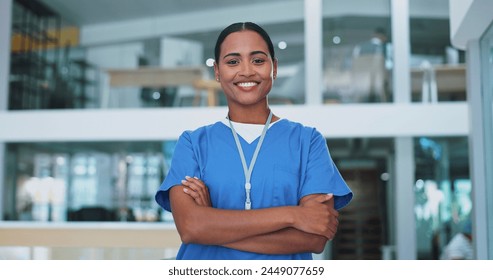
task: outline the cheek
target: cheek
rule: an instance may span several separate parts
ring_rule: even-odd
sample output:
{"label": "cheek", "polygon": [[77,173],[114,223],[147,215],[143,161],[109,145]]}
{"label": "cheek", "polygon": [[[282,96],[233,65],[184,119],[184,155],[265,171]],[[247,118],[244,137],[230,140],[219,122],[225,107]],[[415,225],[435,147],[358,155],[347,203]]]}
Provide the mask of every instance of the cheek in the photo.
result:
{"label": "cheek", "polygon": [[230,79],[234,78],[235,72],[230,70],[223,70],[218,72],[218,77],[223,80],[232,80]]}

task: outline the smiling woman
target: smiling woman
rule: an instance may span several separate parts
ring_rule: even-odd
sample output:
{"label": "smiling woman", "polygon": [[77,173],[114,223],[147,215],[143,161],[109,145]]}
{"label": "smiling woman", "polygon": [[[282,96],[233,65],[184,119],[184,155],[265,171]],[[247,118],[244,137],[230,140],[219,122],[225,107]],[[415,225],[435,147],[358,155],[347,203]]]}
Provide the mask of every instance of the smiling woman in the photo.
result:
{"label": "smiling woman", "polygon": [[156,200],[164,209],[172,212],[182,243],[177,259],[311,259],[313,252],[322,252],[328,240],[332,240],[337,231],[339,210],[352,200],[352,194],[331,158],[324,137],[315,129],[275,116],[268,105],[268,96],[277,72],[277,66],[272,43],[267,33],[258,25],[249,22],[231,24],[219,34],[215,49],[216,60],[214,67],[216,80],[220,83],[227,99],[229,112],[226,118],[213,124],[183,133],[177,143],[169,172],[156,195]]}
{"label": "smiling woman", "polygon": [[[260,124],[265,122],[265,116],[268,109],[267,96],[272,87],[273,82],[277,73],[277,60],[275,60],[273,53],[273,48],[269,47],[261,35],[255,31],[245,30],[232,33],[226,37],[220,46],[219,57],[216,58],[215,69],[216,80],[220,82],[227,99],[230,113],[230,119],[240,122],[250,122]],[[255,107],[256,112],[245,115],[244,109],[250,110]],[[276,116],[273,121],[277,120]]]}

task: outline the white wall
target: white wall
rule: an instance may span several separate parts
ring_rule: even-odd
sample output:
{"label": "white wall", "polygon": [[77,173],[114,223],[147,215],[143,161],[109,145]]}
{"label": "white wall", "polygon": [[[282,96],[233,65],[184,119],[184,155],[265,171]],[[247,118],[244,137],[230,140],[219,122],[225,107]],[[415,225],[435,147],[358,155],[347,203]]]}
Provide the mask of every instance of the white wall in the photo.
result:
{"label": "white wall", "polygon": [[81,29],[81,44],[85,46],[111,43],[132,41],[195,32],[215,30],[219,30],[233,22],[242,21],[253,21],[261,24],[274,23],[279,23],[292,21],[303,20],[303,1],[283,1],[283,2],[252,4],[245,2],[245,6],[230,8],[217,8],[204,11],[184,13],[172,15],[119,22],[83,26]]}
{"label": "white wall", "polygon": [[203,47],[201,43],[196,42],[189,40],[182,39],[169,37],[165,37],[161,39],[160,66],[165,67],[190,66],[195,66],[204,65],[203,54]]}
{"label": "white wall", "polygon": [[[143,47],[144,49],[143,43],[137,42],[134,43],[118,44],[107,46],[100,46],[92,47],[87,49],[87,59],[90,63],[100,66],[104,72],[104,69],[134,69],[138,67],[138,59],[144,52]],[[140,88],[126,87],[122,88],[110,88],[109,105],[110,108],[115,107],[123,108],[140,107],[142,106],[140,98]]]}
{"label": "white wall", "polygon": [[469,40],[479,39],[493,21],[493,1],[489,0],[450,0],[449,4],[450,12],[450,31],[452,44],[457,48],[465,50]]}
{"label": "white wall", "polygon": [[[0,142],[76,141],[176,140],[183,130],[196,128],[224,118],[227,112],[227,107],[182,107],[184,108],[144,109],[81,110],[69,110],[29,111],[0,113],[0,127],[5,128],[0,130]],[[371,104],[276,106],[272,106],[274,111],[278,115],[319,129],[326,138],[431,136],[467,136],[469,131],[468,103],[461,102],[445,103],[433,104]]]}

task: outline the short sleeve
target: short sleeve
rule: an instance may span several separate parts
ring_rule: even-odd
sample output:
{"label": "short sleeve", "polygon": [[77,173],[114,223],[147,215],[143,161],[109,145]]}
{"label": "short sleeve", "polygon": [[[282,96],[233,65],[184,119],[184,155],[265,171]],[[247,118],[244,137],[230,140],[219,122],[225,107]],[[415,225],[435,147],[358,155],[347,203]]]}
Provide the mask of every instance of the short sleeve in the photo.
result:
{"label": "short sleeve", "polygon": [[307,161],[305,174],[300,196],[302,197],[310,194],[319,193],[333,193],[334,197],[334,206],[336,210],[338,210],[349,204],[353,196],[352,192],[341,175],[330,155],[325,138],[317,130],[313,129],[311,135],[310,144]]}
{"label": "short sleeve", "polygon": [[168,173],[156,194],[155,199],[158,204],[166,210],[171,212],[171,207],[169,197],[169,191],[173,186],[180,185],[185,176],[198,176],[199,170],[190,135],[190,132],[185,132],[179,137],[172,156],[171,165]]}

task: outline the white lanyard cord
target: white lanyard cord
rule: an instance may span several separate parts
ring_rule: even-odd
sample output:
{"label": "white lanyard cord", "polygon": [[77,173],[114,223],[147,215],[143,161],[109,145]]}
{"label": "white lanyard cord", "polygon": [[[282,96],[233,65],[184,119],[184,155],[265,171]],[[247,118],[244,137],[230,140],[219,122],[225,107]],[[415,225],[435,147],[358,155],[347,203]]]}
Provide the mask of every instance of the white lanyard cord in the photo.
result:
{"label": "white lanyard cord", "polygon": [[234,128],[232,123],[228,115],[228,119],[234,138],[240,157],[245,177],[245,190],[246,194],[245,209],[250,211],[251,207],[250,193],[251,187],[250,178],[259,152],[272,118],[272,110],[270,112],[261,135],[258,143],[255,150],[249,166],[247,166],[243,150],[238,137],[237,133]]}

